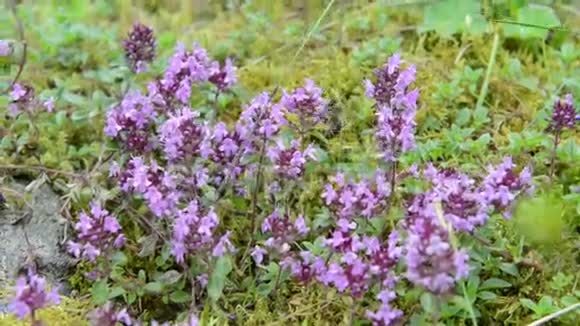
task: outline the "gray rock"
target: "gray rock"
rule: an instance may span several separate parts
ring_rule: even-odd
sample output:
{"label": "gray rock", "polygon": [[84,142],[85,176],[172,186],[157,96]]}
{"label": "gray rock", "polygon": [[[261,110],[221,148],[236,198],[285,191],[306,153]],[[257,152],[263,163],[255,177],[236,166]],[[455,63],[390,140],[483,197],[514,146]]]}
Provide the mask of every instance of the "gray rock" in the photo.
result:
{"label": "gray rock", "polygon": [[[32,190],[29,207],[23,210],[8,208],[0,210],[0,288],[7,284],[2,284],[13,281],[23,269],[30,257],[35,259],[39,274],[44,275],[51,284],[60,284],[66,281],[66,277],[74,262],[60,244],[64,235],[64,221],[59,212],[62,203],[58,195],[52,191],[48,185],[43,185],[36,190]],[[4,186],[21,193],[25,193],[25,186],[19,183],[12,183]]]}

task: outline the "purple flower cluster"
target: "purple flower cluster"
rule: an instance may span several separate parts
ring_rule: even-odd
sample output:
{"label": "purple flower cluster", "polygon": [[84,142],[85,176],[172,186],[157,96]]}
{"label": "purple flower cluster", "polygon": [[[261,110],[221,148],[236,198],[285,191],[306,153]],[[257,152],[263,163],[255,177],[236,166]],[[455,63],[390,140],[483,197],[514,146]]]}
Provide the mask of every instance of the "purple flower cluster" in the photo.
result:
{"label": "purple flower cluster", "polygon": [[348,289],[351,296],[356,297],[360,297],[366,293],[372,283],[378,281],[381,283],[393,277],[393,268],[398,262],[401,255],[401,248],[397,246],[399,240],[397,232],[392,232],[387,242],[381,242],[377,237],[371,236],[365,236],[361,238],[354,233],[340,239],[342,241],[338,247],[336,239],[329,240],[332,249],[337,257],[334,262],[330,262],[325,274],[321,275],[321,283],[328,285],[332,285],[340,292],[344,292]]}
{"label": "purple flower cluster", "polygon": [[228,252],[234,252],[235,250],[229,239],[229,232],[217,240],[214,234],[219,223],[218,215],[211,208],[204,213],[198,202],[192,200],[186,208],[178,212],[173,229],[172,247],[171,251],[173,255],[178,263],[184,262],[186,255],[206,252],[211,251],[213,256],[221,256]]}
{"label": "purple flower cluster", "polygon": [[[264,245],[266,247],[271,251],[281,255],[287,254],[290,249],[290,243],[305,235],[310,231],[303,216],[299,216],[293,221],[291,221],[289,216],[276,211],[275,211],[262,221],[261,230],[263,234],[269,234],[270,236],[265,240]],[[261,247],[256,246],[252,254],[257,264],[261,263],[263,255],[265,252]]]}
{"label": "purple flower cluster", "polygon": [[146,165],[142,157],[134,157],[127,163],[123,172],[114,171],[111,175],[119,178],[122,190],[126,192],[135,192],[142,195],[146,201],[151,211],[158,217],[170,216],[173,212],[182,195],[177,188],[177,182],[175,176],[165,171],[153,160],[150,165]]}
{"label": "purple flower cluster", "polygon": [[368,218],[376,216],[382,213],[386,206],[386,200],[389,196],[391,192],[390,185],[382,172],[378,172],[375,176],[374,180],[363,180],[356,182],[350,180],[346,180],[344,175],[340,173],[331,178],[331,183],[325,185],[325,189],[322,195],[326,205],[336,214],[339,219],[343,219],[349,221],[356,217],[362,216]]}
{"label": "purple flower cluster", "polygon": [[165,155],[169,161],[176,161],[193,157],[198,155],[203,141],[206,136],[207,130],[203,125],[196,121],[199,115],[198,113],[185,108],[172,115],[165,121],[161,127],[160,136],[160,141],[164,147]]}
{"label": "purple flower cluster", "polygon": [[276,136],[287,122],[285,116],[285,109],[279,104],[272,103],[270,97],[267,93],[263,92],[252,100],[250,105],[246,106],[241,114],[239,124],[252,133],[246,134],[246,137],[255,138],[254,143],[256,144],[271,139]]}
{"label": "purple flower cluster", "polygon": [[469,272],[468,261],[469,257],[465,251],[454,248],[450,238],[449,229],[438,219],[434,202],[423,196],[419,196],[414,199],[414,203],[408,209],[409,219],[407,240],[406,238],[404,258],[407,270],[406,277],[415,284],[421,286],[434,293],[446,293],[452,290],[456,281],[466,277]]}
{"label": "purple flower cluster", "polygon": [[194,43],[192,51],[187,51],[184,45],[179,44],[174,54],[170,60],[169,65],[160,81],[149,84],[149,92],[162,102],[164,106],[173,107],[176,99],[179,103],[187,105],[191,96],[192,86],[195,84],[199,84],[207,82],[214,84],[220,91],[226,91],[237,82],[236,69],[231,60],[228,58],[222,68],[218,62],[211,60],[206,50]]}
{"label": "purple flower cluster", "polygon": [[484,197],[477,186],[475,181],[466,175],[450,169],[439,171],[433,166],[429,165],[424,174],[427,179],[432,183],[432,191],[428,192],[429,200],[433,202],[437,201],[441,202],[444,215],[456,231],[472,232],[476,227],[484,224],[489,217],[489,209]]}
{"label": "purple flower cluster", "polygon": [[391,302],[396,298],[396,294],[391,288],[394,281],[388,280],[383,283],[383,290],[377,295],[377,299],[382,303],[377,311],[367,311],[366,316],[372,321],[374,326],[382,326],[393,325],[397,323],[403,316],[403,312],[400,310],[392,307]]}
{"label": "purple flower cluster", "polygon": [[132,319],[129,315],[126,309],[117,310],[109,301],[104,305],[94,310],[89,314],[88,318],[92,326],[115,326],[121,323],[127,326],[135,325]]}
{"label": "purple flower cluster", "polygon": [[217,87],[219,92],[223,92],[229,90],[233,85],[237,83],[237,77],[236,73],[237,69],[233,64],[232,60],[228,58],[225,62],[222,68],[217,61],[213,61],[209,69],[209,76],[208,81]]}
{"label": "purple flower cluster", "polygon": [[152,62],[156,54],[156,39],[153,30],[149,27],[139,23],[135,23],[128,35],[127,39],[123,40],[123,47],[125,51],[125,56],[130,67],[133,72],[140,73],[145,72],[147,64]]}
{"label": "purple flower cluster", "polygon": [[529,193],[533,191],[532,180],[532,174],[530,168],[526,167],[519,172],[515,171],[516,166],[510,157],[504,159],[502,163],[496,166],[489,166],[487,175],[483,182],[482,189],[482,195],[486,203],[496,209],[496,211],[503,213],[505,217],[509,218],[511,214],[510,210],[514,201],[519,194],[524,193]]}
{"label": "purple flower cluster", "polygon": [[388,62],[379,69],[375,70],[375,82],[368,80],[365,81],[366,90],[365,94],[370,98],[375,100],[377,111],[377,124],[376,137],[379,149],[384,159],[388,161],[395,161],[401,153],[409,151],[415,147],[415,142],[414,135],[416,123],[415,118],[419,93],[417,89],[411,90],[408,89],[411,83],[415,80],[416,70],[413,65],[404,70],[400,69],[401,60],[399,54],[395,54],[389,58]]}
{"label": "purple flower cluster", "polygon": [[78,232],[77,237],[77,241],[68,241],[68,251],[77,258],[81,257],[94,262],[99,256],[109,253],[112,248],[119,248],[123,246],[125,242],[125,237],[122,232],[121,226],[118,222],[116,217],[112,216],[108,211],[102,208],[100,204],[92,202],[90,214],[82,212],[78,221],[75,226],[75,230]]}
{"label": "purple flower cluster", "polygon": [[120,103],[112,108],[107,114],[107,119],[104,131],[110,137],[119,141],[126,146],[129,150],[140,153],[152,150],[152,146],[150,136],[150,129],[155,122],[154,119],[156,115],[155,109],[149,97],[143,95],[137,91],[132,91],[125,96]]}
{"label": "purple flower cluster", "polygon": [[574,104],[573,98],[571,94],[567,94],[564,99],[557,99],[554,105],[551,124],[550,128],[553,132],[558,133],[562,130],[567,128],[572,129],[575,127],[577,116],[576,110]]}
{"label": "purple flower cluster", "polygon": [[329,102],[322,97],[322,89],[315,84],[312,80],[306,78],[304,87],[298,88],[290,93],[284,91],[280,102],[286,109],[290,113],[295,114],[298,118],[298,123],[295,127],[299,130],[307,130],[323,120],[325,118],[327,111],[327,103]]}
{"label": "purple flower cluster", "polygon": [[316,160],[313,147],[309,146],[303,151],[300,150],[300,143],[295,139],[287,149],[281,140],[279,140],[276,145],[269,147],[267,154],[271,161],[274,167],[274,170],[280,177],[288,179],[295,179],[300,177],[304,174],[304,170],[307,159]]}
{"label": "purple flower cluster", "polygon": [[28,85],[22,85],[18,83],[15,83],[12,88],[9,95],[11,101],[8,107],[12,116],[16,116],[23,112],[30,112],[34,109],[35,103],[35,92],[33,87]]}
{"label": "purple flower cluster", "polygon": [[16,315],[19,319],[23,319],[30,314],[34,322],[36,311],[52,304],[60,304],[60,298],[58,294],[57,288],[53,288],[51,291],[47,291],[45,278],[37,274],[31,269],[29,269],[28,273],[17,280],[14,290],[15,290],[15,296],[9,305],[10,311]]}

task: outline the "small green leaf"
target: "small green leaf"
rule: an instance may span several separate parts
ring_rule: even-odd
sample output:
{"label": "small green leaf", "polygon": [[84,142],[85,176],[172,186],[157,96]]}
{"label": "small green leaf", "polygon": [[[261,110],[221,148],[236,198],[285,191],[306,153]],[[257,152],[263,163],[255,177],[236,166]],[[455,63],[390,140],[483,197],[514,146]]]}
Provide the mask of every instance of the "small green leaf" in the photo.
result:
{"label": "small green leaf", "polygon": [[189,301],[190,297],[190,296],[187,292],[180,290],[178,291],[172,292],[169,297],[172,302],[177,303],[185,303]]}
{"label": "small green leaf", "polygon": [[127,292],[121,287],[116,287],[112,288],[108,296],[108,298],[109,300],[125,294]]}
{"label": "small green leaf", "polygon": [[482,291],[478,293],[478,297],[483,300],[490,301],[488,300],[493,300],[497,298],[497,296],[495,293],[488,291]]}
{"label": "small green leaf", "polygon": [[166,285],[171,285],[176,283],[180,280],[182,275],[178,271],[174,270],[169,270],[159,277],[158,281]]}
{"label": "small green leaf", "polygon": [[232,269],[232,264],[230,258],[226,256],[223,256],[218,258],[213,272],[210,277],[208,285],[208,295],[213,301],[217,301],[221,297],[225,284],[228,275]]}
{"label": "small green leaf", "polygon": [[143,282],[143,284],[146,280],[146,274],[145,270],[140,269],[138,273],[138,277],[139,281]]}
{"label": "small green leaf", "polygon": [[421,295],[420,300],[421,305],[424,311],[430,314],[434,313],[435,311],[435,305],[436,305],[435,301],[436,299],[429,293],[426,292]]}
{"label": "small green leaf", "polygon": [[138,254],[139,257],[147,257],[153,254],[155,251],[158,240],[158,236],[155,234],[150,234],[152,235],[145,236],[139,239],[138,242],[140,244],[141,248],[140,252]]}
{"label": "small green leaf", "polygon": [[147,292],[156,294],[162,292],[163,288],[163,284],[159,282],[149,282],[151,283],[147,283],[144,287],[144,290]]}
{"label": "small green leaf", "polygon": [[101,305],[106,303],[109,298],[109,290],[107,282],[103,280],[94,283],[91,290],[91,293],[93,301],[96,305]]}
{"label": "small green leaf", "polygon": [[504,280],[497,278],[492,278],[485,280],[481,285],[480,289],[494,289],[511,287],[512,285],[508,282]]}
{"label": "small green leaf", "polygon": [[518,269],[516,265],[512,263],[501,263],[500,265],[500,269],[504,272],[513,276],[518,277],[520,276],[519,273]]}
{"label": "small green leaf", "polygon": [[[544,39],[548,34],[548,29],[561,26],[560,20],[553,9],[547,6],[531,4],[526,7],[519,9],[517,15],[517,22],[523,25],[511,24],[505,24],[503,25],[506,36],[516,36],[522,38],[537,38]],[[525,26],[527,25],[535,25],[533,26]]]}
{"label": "small green leaf", "polygon": [[525,307],[531,310],[535,311],[536,309],[536,304],[531,300],[526,298],[522,298],[521,300],[520,298],[520,303]]}

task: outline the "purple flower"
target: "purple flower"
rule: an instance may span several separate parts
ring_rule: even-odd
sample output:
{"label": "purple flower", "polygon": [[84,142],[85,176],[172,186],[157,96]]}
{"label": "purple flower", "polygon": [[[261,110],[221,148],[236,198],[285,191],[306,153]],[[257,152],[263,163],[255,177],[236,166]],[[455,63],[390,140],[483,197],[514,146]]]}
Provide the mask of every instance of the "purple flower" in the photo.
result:
{"label": "purple flower", "polygon": [[120,226],[116,218],[94,201],[91,205],[91,213],[81,212],[79,221],[75,224],[75,230],[78,232],[77,237],[77,241],[69,241],[67,245],[69,253],[77,258],[82,257],[91,261],[95,261],[101,254],[107,253],[114,248],[119,248],[124,245],[125,239]]}
{"label": "purple flower", "polygon": [[125,96],[120,104],[115,106],[109,110],[105,127],[104,132],[110,137],[120,141],[130,150],[141,153],[145,151],[151,150],[153,146],[150,137],[150,127],[155,124],[154,119],[156,115],[154,105],[148,97],[143,95],[136,91],[131,91]]}
{"label": "purple flower", "polygon": [[280,254],[286,253],[289,249],[290,243],[296,240],[300,237],[305,236],[309,231],[303,216],[300,215],[295,221],[291,221],[289,216],[280,214],[278,211],[275,211],[267,217],[263,222],[261,226],[261,231],[265,234],[271,235],[264,244],[270,249],[276,251]]}
{"label": "purple flower", "polygon": [[573,98],[571,94],[567,94],[563,100],[558,98],[555,102],[553,112],[550,128],[552,131],[557,133],[566,128],[571,129],[575,127],[577,116],[576,110],[574,104]]}
{"label": "purple flower", "polygon": [[55,98],[51,97],[43,103],[43,105],[48,112],[53,112],[54,110],[54,99]]}
{"label": "purple flower", "polygon": [[326,264],[323,258],[314,255],[307,251],[303,251],[296,255],[290,255],[284,258],[280,265],[283,267],[289,269],[294,279],[301,284],[307,284],[322,277],[326,271]]}
{"label": "purple flower", "polygon": [[197,120],[199,113],[187,109],[183,109],[174,115],[170,115],[169,119],[161,126],[160,137],[160,142],[163,144],[166,157],[171,161],[176,161],[194,156],[198,154],[207,131]]}
{"label": "purple flower", "polygon": [[180,263],[184,261],[186,255],[206,252],[211,251],[213,256],[221,256],[227,252],[234,252],[235,250],[229,239],[230,231],[219,238],[216,238],[216,229],[219,223],[218,215],[211,209],[203,209],[196,200],[190,202],[188,206],[178,212],[174,222],[173,229],[172,247],[171,251],[177,262]]}
{"label": "purple flower", "polygon": [[284,91],[280,103],[285,107],[287,111],[298,116],[299,122],[297,129],[302,130],[306,130],[312,127],[324,119],[327,111],[327,101],[322,96],[322,89],[317,86],[312,80],[306,78],[304,87],[295,89],[291,94]]}
{"label": "purple flower", "polygon": [[487,204],[494,207],[498,212],[502,212],[507,219],[511,216],[511,207],[517,196],[523,192],[529,192],[533,191],[530,168],[526,167],[518,174],[515,169],[515,165],[510,157],[504,159],[502,163],[494,167],[489,165],[488,170],[488,174],[484,180],[482,185],[481,194]]}
{"label": "purple flower", "polygon": [[400,310],[392,307],[390,303],[396,296],[395,292],[391,289],[387,287],[387,288],[382,290],[377,297],[381,302],[379,309],[375,312],[367,310],[366,315],[373,323],[373,325],[378,326],[383,326],[396,325],[400,320],[404,313]]}
{"label": "purple flower", "polygon": [[400,71],[400,65],[401,61],[398,53],[389,58],[388,63],[379,69],[375,70],[375,81],[374,83],[369,80],[365,81],[366,90],[365,94],[369,97],[374,99],[376,103],[377,113],[377,124],[376,137],[380,151],[384,159],[388,161],[394,161],[402,153],[414,149],[415,145],[414,132],[415,134],[415,118],[417,106],[418,90],[408,90],[408,88],[415,79],[415,67],[411,66],[405,70]]}
{"label": "purple flower", "polygon": [[478,226],[483,225],[489,217],[489,207],[484,197],[476,186],[474,180],[465,175],[450,169],[438,171],[431,165],[426,170],[424,174],[431,181],[433,188],[429,195],[433,195],[431,199],[441,201],[443,210],[444,216],[452,225],[457,231],[471,232]]}
{"label": "purple flower", "polygon": [[373,217],[384,211],[387,200],[390,194],[390,186],[382,172],[378,172],[373,179],[363,180],[356,182],[350,180],[346,182],[342,174],[338,174],[332,179],[333,183],[325,185],[325,190],[322,195],[325,200],[325,204],[335,213],[338,218],[343,218],[350,220],[356,217],[363,216],[369,218]]}
{"label": "purple flower", "polygon": [[[194,44],[192,51],[188,52],[182,44],[178,44],[175,53],[171,58],[168,66],[161,80],[158,81],[156,85],[150,87],[150,91],[154,91],[149,95],[159,95],[164,106],[169,106],[171,110],[179,104],[188,104],[191,94],[191,85],[208,81],[210,76],[211,62],[206,50],[202,48],[197,44]],[[175,100],[179,101],[177,104]]]}
{"label": "purple flower", "polygon": [[139,23],[133,24],[133,26],[127,37],[123,42],[123,47],[125,51],[125,56],[133,72],[139,73],[144,72],[147,64],[152,62],[155,57],[156,51],[156,39],[153,30],[149,27]]}
{"label": "purple flower", "polygon": [[264,92],[254,98],[249,105],[245,107],[241,114],[239,123],[242,128],[246,129],[245,135],[249,141],[253,143],[270,139],[278,134],[282,126],[286,124],[286,120],[284,117],[284,108],[279,105],[275,105],[271,103],[269,95]]}
{"label": "purple flower", "polygon": [[408,218],[410,223],[408,227],[408,234],[404,248],[404,259],[406,263],[406,277],[413,283],[423,287],[434,294],[447,293],[453,289],[456,281],[467,277],[469,270],[467,262],[469,258],[465,251],[453,248],[447,230],[438,223],[432,202],[422,200],[423,204],[410,209]]}
{"label": "purple flower", "polygon": [[299,142],[295,140],[291,143],[290,147],[286,148],[282,141],[280,139],[275,146],[271,146],[268,150],[268,156],[274,165],[274,169],[282,178],[295,179],[303,175],[305,166],[307,159],[315,160],[314,151],[313,147],[309,146],[303,151],[301,151]]}
{"label": "purple flower", "polygon": [[209,76],[208,80],[217,87],[217,89],[221,92],[225,91],[231,88],[237,81],[236,71],[237,69],[233,64],[231,59],[227,58],[223,67],[221,67],[217,61],[214,61],[211,66],[209,72]]}
{"label": "purple flower", "polygon": [[254,261],[257,265],[261,265],[262,262],[265,254],[267,254],[267,251],[259,246],[256,245],[253,250],[252,249],[251,255]]}
{"label": "purple flower", "polygon": [[12,47],[10,43],[10,42],[4,40],[0,40],[0,57],[7,57],[11,55],[12,53]]}
{"label": "purple flower", "polygon": [[19,319],[23,319],[28,315],[32,315],[34,317],[36,311],[52,304],[60,304],[60,298],[57,289],[53,288],[50,292],[46,288],[46,282],[44,278],[38,275],[32,270],[30,269],[26,276],[22,276],[17,280],[15,288],[15,296],[9,305],[10,311],[16,315]]}
{"label": "purple flower", "polygon": [[110,302],[107,302],[105,305],[94,310],[90,313],[88,317],[91,325],[98,326],[115,326],[119,323],[123,323],[123,325],[130,326],[134,324],[132,319],[128,314],[126,309],[116,310]]}
{"label": "purple flower", "polygon": [[19,113],[27,111],[29,112],[33,112],[36,103],[35,98],[35,92],[33,87],[28,85],[22,85],[18,83],[15,83],[12,88],[10,92],[10,101],[9,107],[12,116],[17,116]]}

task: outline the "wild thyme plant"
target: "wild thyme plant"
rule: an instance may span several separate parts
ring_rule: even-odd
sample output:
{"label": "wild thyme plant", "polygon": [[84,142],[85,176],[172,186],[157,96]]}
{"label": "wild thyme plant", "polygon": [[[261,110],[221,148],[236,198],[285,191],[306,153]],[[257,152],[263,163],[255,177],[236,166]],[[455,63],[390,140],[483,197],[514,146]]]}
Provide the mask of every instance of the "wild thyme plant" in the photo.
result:
{"label": "wild thyme plant", "polygon": [[[210,278],[225,257],[240,258],[236,263],[245,276],[257,276],[268,263],[278,266],[276,281],[268,293],[273,293],[287,282],[315,285],[355,299],[372,298],[372,306],[365,310],[364,317],[376,325],[395,325],[402,322],[405,313],[397,306],[397,288],[418,287],[444,300],[471,273],[469,250],[456,241],[458,233],[469,237],[495,213],[508,218],[517,198],[533,191],[531,167],[518,167],[509,156],[480,175],[470,175],[457,168],[442,168],[431,162],[404,167],[400,158],[415,149],[416,114],[420,91],[413,86],[417,69],[413,65],[405,66],[400,54],[395,54],[365,82],[366,95],[374,101],[376,151],[381,161],[380,167],[369,176],[352,176],[340,171],[325,171],[330,175],[320,194],[321,209],[330,213],[330,222],[323,227],[313,227],[311,218],[290,199],[310,177],[308,167],[317,164],[318,147],[309,133],[324,124],[330,109],[324,91],[310,78],[298,89],[283,91],[279,100],[274,93],[261,92],[245,105],[235,121],[221,121],[219,112],[206,113],[191,107],[192,95],[197,92],[217,98],[237,84],[236,68],[231,58],[221,62],[212,59],[206,50],[195,43],[191,49],[179,44],[162,75],[149,81],[145,89],[130,89],[108,110],[104,132],[120,148],[108,174],[120,187],[124,210],[140,200],[146,204],[145,219],[164,240],[175,266],[187,282],[187,325],[196,325],[207,296]],[[76,237],[67,244],[71,255],[95,265],[91,278],[107,280],[111,277],[110,260],[116,251],[134,243],[123,230],[122,211],[113,214],[95,200],[89,213],[81,213],[75,226]],[[128,65],[133,73],[143,73],[155,57],[156,45],[155,34],[147,26],[136,24],[123,44]],[[34,275],[19,280],[12,310],[20,317],[31,314],[58,298],[45,293],[43,280]],[[90,314],[93,325],[138,324],[137,309],[109,302]],[[557,102],[551,130],[555,136],[555,148],[563,128],[574,128],[576,116],[571,97]],[[32,112],[33,89],[16,83],[12,89],[10,109],[13,113]],[[375,221],[387,219],[394,206],[402,209],[405,217],[378,230],[370,227]],[[237,215],[229,211],[224,203],[229,200],[243,201],[247,210]],[[417,181],[423,185],[420,191],[410,192],[399,186],[407,180]],[[242,229],[234,229],[232,219],[246,219]],[[308,249],[313,242],[321,244],[317,250]],[[54,107],[49,101],[43,104],[50,112]],[[283,271],[290,275],[290,279],[282,279]],[[155,255],[163,255],[155,248]]]}

